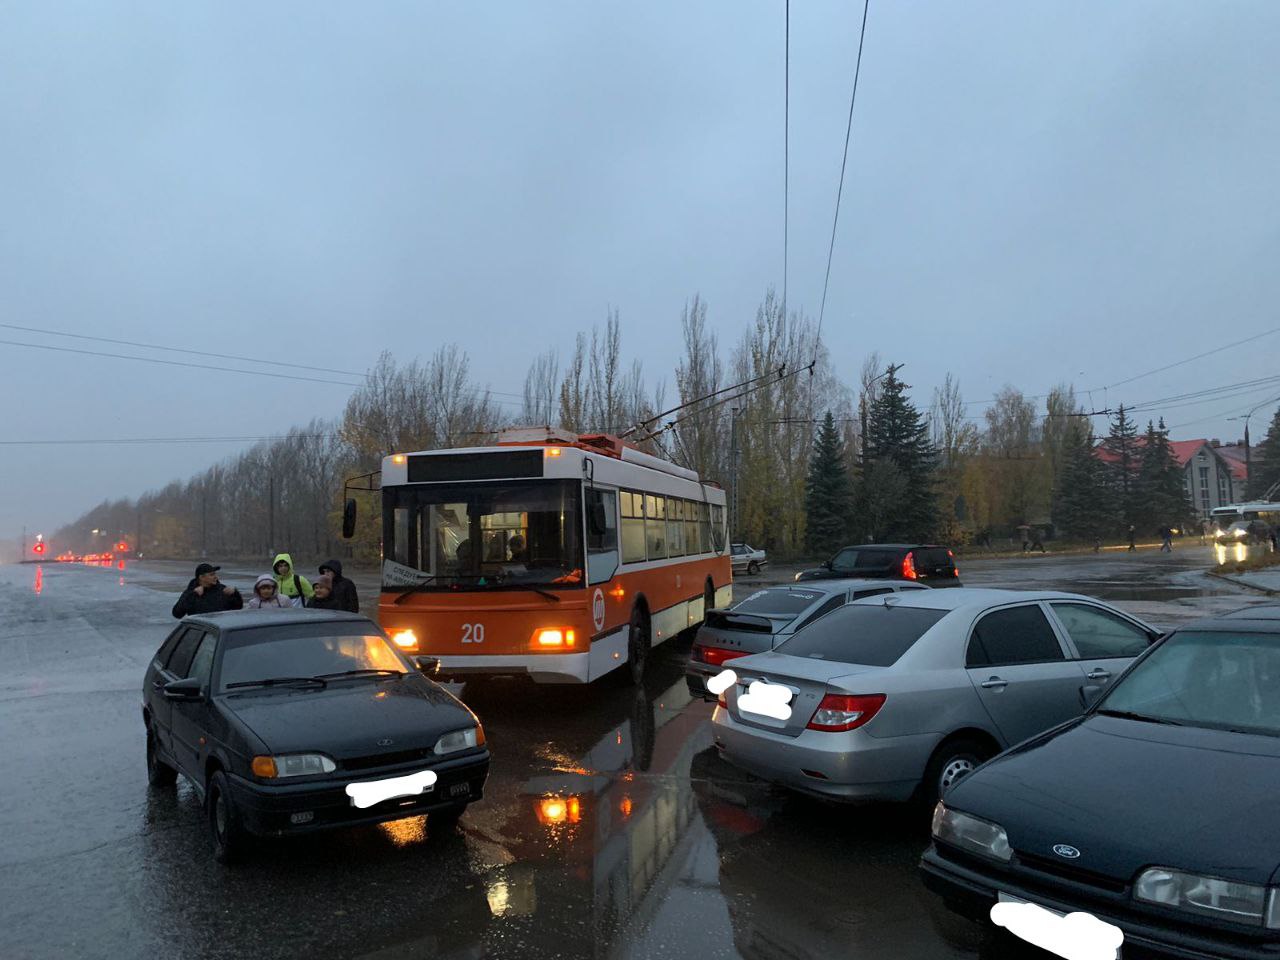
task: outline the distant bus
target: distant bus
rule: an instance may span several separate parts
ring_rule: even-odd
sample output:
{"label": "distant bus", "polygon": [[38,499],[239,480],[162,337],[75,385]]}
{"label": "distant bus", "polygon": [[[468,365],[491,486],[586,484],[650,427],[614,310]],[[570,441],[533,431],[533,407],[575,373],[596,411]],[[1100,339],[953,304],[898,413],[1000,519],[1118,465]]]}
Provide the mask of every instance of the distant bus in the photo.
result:
{"label": "distant bus", "polygon": [[1212,525],[1212,533],[1215,539],[1221,539],[1230,536],[1228,532],[1233,524],[1242,522],[1252,524],[1256,522],[1273,528],[1280,527],[1280,503],[1260,501],[1214,507],[1210,512],[1210,521]]}
{"label": "distant bus", "polygon": [[688,471],[606,435],[580,436],[526,429],[506,432],[495,446],[395,454],[384,459],[380,481],[383,504],[383,578],[379,621],[402,650],[439,658],[441,676],[456,679],[487,675],[526,675],[542,683],[586,683],[624,667],[638,683],[652,648],[702,621],[706,609],[729,604],[732,592],[724,490]]}

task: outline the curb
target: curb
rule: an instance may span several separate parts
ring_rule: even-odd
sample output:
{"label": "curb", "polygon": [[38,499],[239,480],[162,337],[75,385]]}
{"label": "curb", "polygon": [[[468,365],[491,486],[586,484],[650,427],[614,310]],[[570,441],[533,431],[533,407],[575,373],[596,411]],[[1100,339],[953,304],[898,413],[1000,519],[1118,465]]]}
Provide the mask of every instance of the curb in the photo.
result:
{"label": "curb", "polygon": [[1235,577],[1229,576],[1211,571],[1205,571],[1207,575],[1246,589],[1261,593],[1268,596],[1276,596],[1279,591],[1256,585]]}

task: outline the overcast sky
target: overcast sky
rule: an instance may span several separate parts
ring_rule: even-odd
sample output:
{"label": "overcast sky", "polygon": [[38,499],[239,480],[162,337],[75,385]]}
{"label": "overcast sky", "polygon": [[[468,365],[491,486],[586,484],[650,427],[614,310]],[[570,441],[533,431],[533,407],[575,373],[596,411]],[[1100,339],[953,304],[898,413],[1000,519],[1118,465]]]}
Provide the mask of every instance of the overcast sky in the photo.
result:
{"label": "overcast sky", "polygon": [[[85,3],[2,0],[0,21],[0,322],[205,351],[361,371],[385,348],[406,360],[455,339],[493,390],[519,394],[530,357],[620,309],[625,352],[642,360],[651,384],[677,362],[681,306],[700,291],[723,341],[736,340],[770,284],[782,285],[783,0],[616,3]],[[1100,408],[1279,374],[1280,334],[1107,392],[1095,389],[1277,326],[1280,138],[1280,3],[1259,2],[872,2],[824,332],[840,372],[851,383],[869,350],[901,363],[921,405],[949,370],[969,400],[981,400],[1008,381],[1034,395],[1069,380]],[[347,387],[170,367],[0,344],[0,440],[259,435],[342,410]],[[792,4],[790,306],[817,315],[862,5],[805,0]],[[236,452],[235,445],[0,447],[0,536],[51,529],[104,498],[138,494]],[[1254,394],[1166,410],[1175,437],[1237,437],[1242,425],[1224,419],[1280,392]],[[0,340],[133,354],[142,351],[0,328]]]}

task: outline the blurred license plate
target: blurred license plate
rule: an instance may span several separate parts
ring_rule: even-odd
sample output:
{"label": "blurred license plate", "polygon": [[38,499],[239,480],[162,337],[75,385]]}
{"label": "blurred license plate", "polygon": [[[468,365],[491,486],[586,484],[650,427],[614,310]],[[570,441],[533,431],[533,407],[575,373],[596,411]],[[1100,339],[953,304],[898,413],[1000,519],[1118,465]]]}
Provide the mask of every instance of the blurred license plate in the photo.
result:
{"label": "blurred license plate", "polygon": [[386,800],[419,795],[433,789],[437,775],[432,771],[421,771],[410,775],[373,781],[367,781],[347,784],[345,791],[350,798],[351,805],[358,808],[367,808]]}
{"label": "blurred license plate", "polygon": [[448,796],[453,797],[469,795],[469,783],[465,782],[461,782],[450,786],[448,790]]}
{"label": "blurred license plate", "polygon": [[998,891],[997,896],[1000,904],[1009,904],[1024,908],[1037,908],[1057,919],[1053,929],[1048,929],[1038,923],[1030,927],[1023,927],[1017,923],[997,923],[1019,938],[1059,956],[1101,958],[1108,960],[1121,960],[1122,931],[1115,926],[1083,912],[1071,915],[1071,919],[1063,912]]}

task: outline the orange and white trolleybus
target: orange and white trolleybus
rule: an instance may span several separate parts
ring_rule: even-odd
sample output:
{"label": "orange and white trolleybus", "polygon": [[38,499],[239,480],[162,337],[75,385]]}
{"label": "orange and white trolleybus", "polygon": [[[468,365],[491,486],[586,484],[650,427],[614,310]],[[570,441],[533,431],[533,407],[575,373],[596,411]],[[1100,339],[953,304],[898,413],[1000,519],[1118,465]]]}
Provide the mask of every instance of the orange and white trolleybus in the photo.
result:
{"label": "orange and white trolleybus", "polygon": [[381,478],[383,505],[383,583],[379,610],[381,623],[403,651],[438,658],[442,679],[488,675],[526,675],[541,683],[586,683],[624,667],[638,683],[652,648],[700,622],[706,609],[730,603],[731,587],[724,490],[689,471],[606,435],[575,435],[543,429],[506,431],[495,446],[394,454],[383,459]]}

